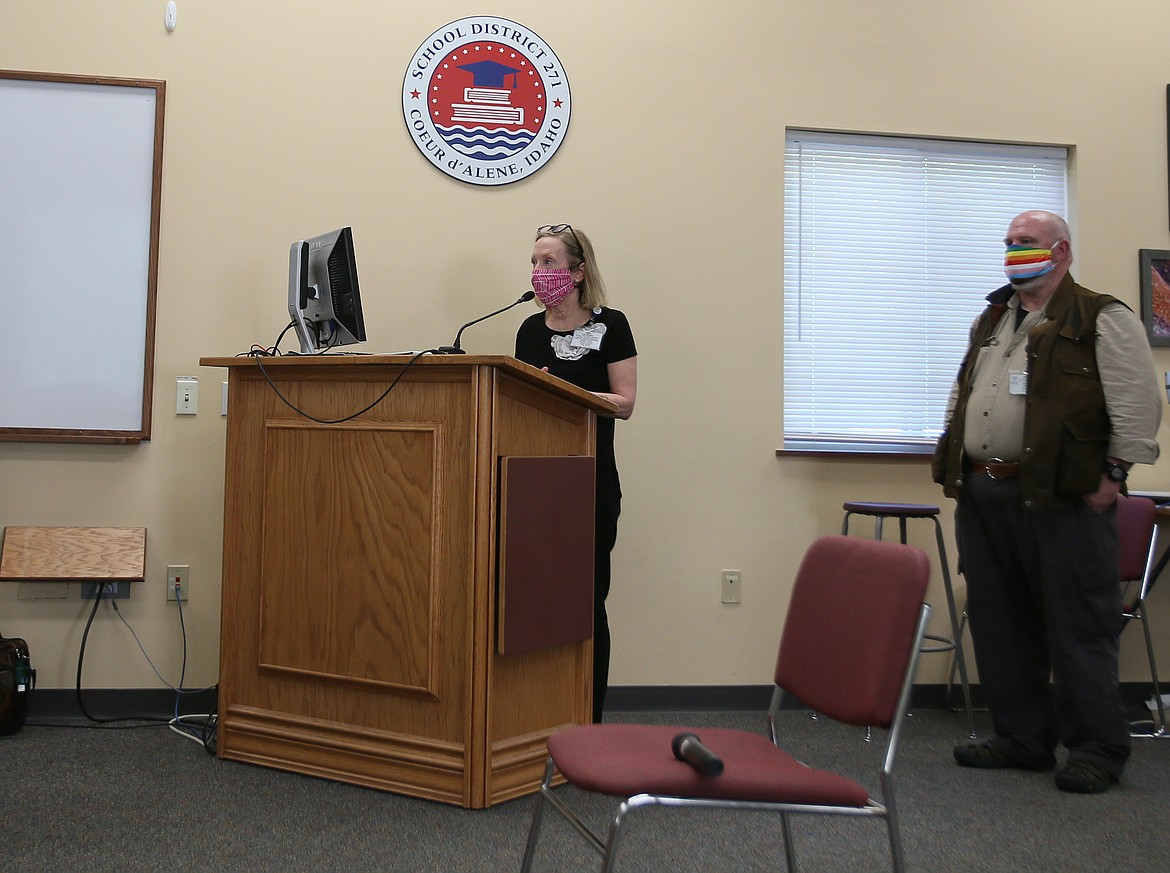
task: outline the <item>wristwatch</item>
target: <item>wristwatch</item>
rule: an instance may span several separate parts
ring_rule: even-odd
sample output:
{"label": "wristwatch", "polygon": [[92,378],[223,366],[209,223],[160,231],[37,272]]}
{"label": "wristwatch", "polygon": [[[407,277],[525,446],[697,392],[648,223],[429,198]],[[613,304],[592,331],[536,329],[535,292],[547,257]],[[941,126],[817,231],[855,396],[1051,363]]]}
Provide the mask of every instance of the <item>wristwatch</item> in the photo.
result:
{"label": "wristwatch", "polygon": [[1128,471],[1124,465],[1110,461],[1106,461],[1104,467],[1104,472],[1109,480],[1116,483],[1121,483],[1127,481]]}

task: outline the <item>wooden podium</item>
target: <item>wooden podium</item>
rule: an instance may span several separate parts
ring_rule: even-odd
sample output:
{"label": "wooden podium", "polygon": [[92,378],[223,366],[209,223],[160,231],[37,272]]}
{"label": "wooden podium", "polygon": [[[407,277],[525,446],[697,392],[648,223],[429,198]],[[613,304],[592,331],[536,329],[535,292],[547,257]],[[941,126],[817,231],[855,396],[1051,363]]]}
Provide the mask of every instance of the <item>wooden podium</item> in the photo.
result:
{"label": "wooden podium", "polygon": [[[558,728],[591,720],[591,624],[574,638],[572,619],[550,635],[524,594],[515,593],[507,614],[510,631],[538,630],[528,643],[504,645],[505,555],[527,551],[503,546],[510,532],[520,537],[544,505],[585,518],[587,559],[535,586],[578,585],[577,594],[553,601],[581,602],[580,578],[592,586],[592,473],[596,413],[615,410],[608,402],[506,356],[336,356],[263,358],[203,358],[200,364],[229,370],[218,741],[219,756],[479,809],[536,790],[542,774],[548,736]],[[569,478],[536,473],[505,502],[507,463],[518,458],[562,458]]]}

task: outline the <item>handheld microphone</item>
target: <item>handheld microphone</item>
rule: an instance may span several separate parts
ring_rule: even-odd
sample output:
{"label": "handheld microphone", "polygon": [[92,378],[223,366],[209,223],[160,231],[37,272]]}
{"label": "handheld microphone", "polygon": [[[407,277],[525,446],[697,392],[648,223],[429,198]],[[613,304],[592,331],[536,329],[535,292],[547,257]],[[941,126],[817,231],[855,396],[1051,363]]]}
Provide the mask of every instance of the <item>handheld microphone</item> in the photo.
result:
{"label": "handheld microphone", "polygon": [[724,766],[723,761],[704,745],[694,733],[683,732],[676,735],[672,741],[672,752],[677,759],[688,764],[704,775],[717,776],[723,772]]}
{"label": "handheld microphone", "polygon": [[465,353],[460,346],[460,340],[462,333],[465,329],[486,319],[502,313],[515,306],[531,300],[535,297],[535,292],[530,289],[523,294],[514,302],[504,307],[465,324],[460,328],[451,346],[441,346],[436,351],[441,354],[461,354]]}

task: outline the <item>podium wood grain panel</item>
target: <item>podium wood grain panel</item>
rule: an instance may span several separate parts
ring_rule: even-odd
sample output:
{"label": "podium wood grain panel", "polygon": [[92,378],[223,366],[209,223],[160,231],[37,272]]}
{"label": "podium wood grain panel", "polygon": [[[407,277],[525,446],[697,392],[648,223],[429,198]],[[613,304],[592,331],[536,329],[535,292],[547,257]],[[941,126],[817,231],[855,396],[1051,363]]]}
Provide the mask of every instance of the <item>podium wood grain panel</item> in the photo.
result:
{"label": "podium wood grain panel", "polygon": [[358,423],[324,426],[270,421],[266,425],[260,628],[260,666],[268,670],[296,672],[324,679],[400,688],[437,696],[435,650],[440,627],[433,534],[439,517],[437,427]]}
{"label": "podium wood grain panel", "polygon": [[590,640],[509,656],[496,652],[499,457],[506,455],[593,455],[596,413],[614,408],[590,394],[504,356],[467,356],[409,361],[401,357],[335,356],[267,360],[212,358],[200,363],[229,369],[229,397],[225,498],[219,742],[220,756],[472,807],[487,806],[536,789],[542,772],[544,738],[560,727],[590,718]]}
{"label": "podium wood grain panel", "polygon": [[[271,756],[271,749],[298,748],[296,771],[303,773],[455,804],[462,804],[464,792],[464,746],[321,720],[289,718],[277,713],[234,705],[226,713],[234,759],[250,763],[287,769],[280,757]],[[337,769],[338,759],[350,765],[348,773],[340,774]],[[420,771],[427,772],[425,783],[417,778]]]}
{"label": "podium wood grain panel", "polygon": [[[489,704],[490,710],[489,737],[495,749],[517,737],[552,733],[561,726],[592,720],[592,639],[577,643],[536,650],[519,655],[504,655],[495,651],[496,636],[486,642],[492,647]],[[493,432],[493,457],[516,456],[595,455],[595,415],[574,398],[548,391],[509,372],[501,372],[495,402],[498,425]],[[514,793],[522,793],[523,770],[514,760],[500,761],[489,751],[500,793],[509,791],[504,786],[511,783]],[[527,772],[540,780],[543,763],[539,762]]]}

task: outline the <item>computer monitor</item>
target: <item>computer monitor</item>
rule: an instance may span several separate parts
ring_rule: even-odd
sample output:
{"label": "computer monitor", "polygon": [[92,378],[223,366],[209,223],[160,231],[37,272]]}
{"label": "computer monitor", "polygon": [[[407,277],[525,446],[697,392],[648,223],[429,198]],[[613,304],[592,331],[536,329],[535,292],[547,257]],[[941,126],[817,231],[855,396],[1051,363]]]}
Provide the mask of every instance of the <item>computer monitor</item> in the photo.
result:
{"label": "computer monitor", "polygon": [[366,341],[351,227],[344,228],[292,243],[290,254],[288,308],[299,340],[301,354],[317,354],[338,346]]}

